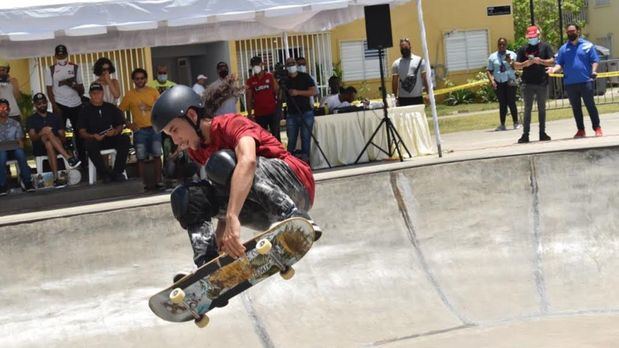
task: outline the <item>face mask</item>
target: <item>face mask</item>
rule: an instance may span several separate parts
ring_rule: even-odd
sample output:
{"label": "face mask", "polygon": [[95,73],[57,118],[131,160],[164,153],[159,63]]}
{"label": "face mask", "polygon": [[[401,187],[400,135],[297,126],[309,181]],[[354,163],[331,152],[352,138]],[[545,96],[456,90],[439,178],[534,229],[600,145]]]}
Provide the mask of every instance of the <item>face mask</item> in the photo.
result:
{"label": "face mask", "polygon": [[532,38],[528,39],[528,41],[529,45],[534,46],[538,45],[539,41],[539,38]]}
{"label": "face mask", "polygon": [[66,58],[64,59],[58,59],[57,62],[59,65],[66,65],[68,61],[68,59]]}
{"label": "face mask", "polygon": [[411,53],[411,50],[408,48],[403,48],[405,49],[401,49],[401,53],[403,57],[409,57]]}
{"label": "face mask", "polygon": [[157,78],[159,82],[164,83],[168,78],[167,74],[159,74]]}
{"label": "face mask", "polygon": [[226,68],[225,70],[220,70],[218,73],[221,79],[225,78],[229,73],[229,72]]}
{"label": "face mask", "polygon": [[288,66],[287,69],[290,74],[296,74],[298,70],[297,66],[295,65],[293,66]]}
{"label": "face mask", "polygon": [[570,41],[573,41],[577,39],[578,38],[578,34],[574,33],[570,34],[567,35],[569,36],[567,36]]}
{"label": "face mask", "polygon": [[260,74],[262,70],[261,66],[257,65],[259,66],[254,66],[253,69],[253,73],[257,75],[258,74]]}
{"label": "face mask", "polygon": [[307,71],[307,67],[305,65],[301,65],[299,66],[298,67],[298,71],[304,73]]}

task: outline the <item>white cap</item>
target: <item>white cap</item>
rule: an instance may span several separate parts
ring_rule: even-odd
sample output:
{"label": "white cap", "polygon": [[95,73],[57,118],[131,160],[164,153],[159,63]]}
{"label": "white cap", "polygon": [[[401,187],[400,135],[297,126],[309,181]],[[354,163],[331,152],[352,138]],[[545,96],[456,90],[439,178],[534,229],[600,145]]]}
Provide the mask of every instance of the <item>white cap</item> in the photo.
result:
{"label": "white cap", "polygon": [[198,75],[196,79],[198,80],[203,79],[208,79],[207,76],[203,75],[205,74],[201,74],[199,75]]}

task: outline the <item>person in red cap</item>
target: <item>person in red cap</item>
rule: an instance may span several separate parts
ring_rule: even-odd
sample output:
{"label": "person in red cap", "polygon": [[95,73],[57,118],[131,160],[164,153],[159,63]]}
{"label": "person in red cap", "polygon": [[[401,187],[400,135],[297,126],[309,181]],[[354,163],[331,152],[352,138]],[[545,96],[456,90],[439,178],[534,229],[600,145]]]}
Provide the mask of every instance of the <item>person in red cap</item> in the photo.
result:
{"label": "person in red cap", "polygon": [[521,78],[522,79],[521,90],[524,101],[524,110],[523,133],[517,143],[528,143],[530,128],[532,109],[534,99],[537,100],[539,120],[539,141],[548,141],[552,139],[546,134],[545,129],[547,89],[548,78],[545,69],[554,64],[553,52],[549,45],[540,40],[541,30],[536,26],[531,26],[527,28],[526,36],[528,43],[520,48],[517,53],[517,59],[515,63],[515,69],[523,71]]}

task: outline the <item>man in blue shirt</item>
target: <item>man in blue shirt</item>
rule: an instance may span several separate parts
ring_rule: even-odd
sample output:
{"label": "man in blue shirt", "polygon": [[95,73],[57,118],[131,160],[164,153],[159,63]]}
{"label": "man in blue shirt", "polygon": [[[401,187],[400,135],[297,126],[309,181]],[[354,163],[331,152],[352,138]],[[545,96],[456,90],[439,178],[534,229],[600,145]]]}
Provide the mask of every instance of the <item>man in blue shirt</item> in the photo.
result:
{"label": "man in blue shirt", "polygon": [[581,98],[584,102],[589,114],[595,134],[598,137],[603,135],[600,125],[599,115],[594,100],[594,81],[597,76],[597,71],[599,60],[595,47],[591,42],[580,38],[580,26],[573,24],[566,25],[566,33],[568,37],[568,42],[563,45],[559,50],[555,67],[548,68],[547,72],[551,74],[564,71],[564,83],[573,111],[578,130],[573,138],[582,138],[586,136],[585,127],[583,118]]}

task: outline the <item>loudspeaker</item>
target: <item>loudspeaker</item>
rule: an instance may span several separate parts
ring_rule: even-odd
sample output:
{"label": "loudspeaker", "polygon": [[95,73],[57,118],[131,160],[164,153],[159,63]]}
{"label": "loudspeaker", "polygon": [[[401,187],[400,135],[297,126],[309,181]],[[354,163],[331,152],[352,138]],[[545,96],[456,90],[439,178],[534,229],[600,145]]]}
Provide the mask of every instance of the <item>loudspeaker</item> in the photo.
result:
{"label": "loudspeaker", "polygon": [[387,3],[383,5],[378,5],[366,6],[364,7],[366,30],[368,49],[375,49],[392,47],[393,45],[390,12],[390,7]]}

